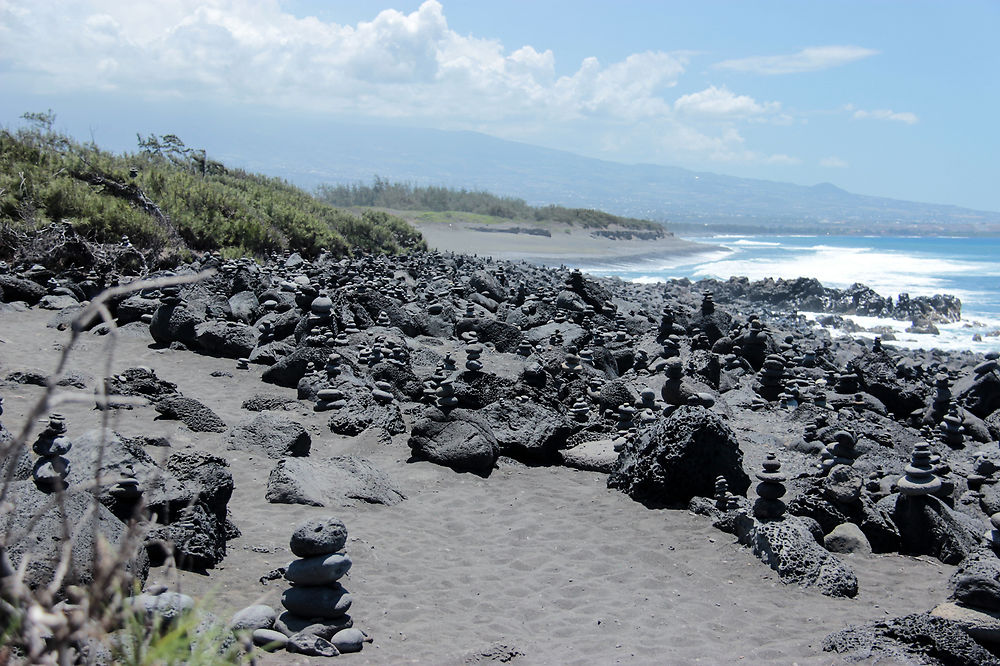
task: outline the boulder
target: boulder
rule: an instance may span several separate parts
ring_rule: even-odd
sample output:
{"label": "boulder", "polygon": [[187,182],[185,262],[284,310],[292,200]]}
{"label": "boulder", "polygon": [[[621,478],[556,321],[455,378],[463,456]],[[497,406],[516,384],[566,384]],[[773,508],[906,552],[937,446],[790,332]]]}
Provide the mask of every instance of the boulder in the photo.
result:
{"label": "boulder", "polygon": [[614,448],[614,442],[610,440],[594,440],[581,443],[573,447],[559,452],[560,458],[565,466],[586,471],[590,471],[611,474],[620,454]]}
{"label": "boulder", "polygon": [[248,324],[254,322],[260,306],[257,296],[251,290],[245,290],[233,294],[228,300],[229,311],[235,320]]}
{"label": "boulder", "polygon": [[397,403],[379,404],[368,391],[354,393],[345,406],[332,412],[328,425],[332,432],[345,436],[356,436],[373,427],[381,427],[390,435],[401,434],[407,430]]}
{"label": "boulder", "polygon": [[830,552],[842,554],[857,554],[868,555],[872,554],[872,547],[864,533],[855,523],[842,523],[833,529],[824,539],[824,545]]}
{"label": "boulder", "polygon": [[248,357],[257,345],[258,333],[256,329],[246,324],[236,322],[219,320],[210,320],[195,325],[194,345],[202,352],[216,356],[228,358],[241,358]]}
{"label": "boulder", "polygon": [[302,425],[280,414],[264,412],[236,426],[228,434],[227,449],[260,452],[270,458],[278,459],[288,456],[308,456],[311,445],[311,438]]}
{"label": "boulder", "polygon": [[908,496],[893,493],[876,503],[879,508],[885,510],[900,532],[900,553],[917,555],[921,554],[933,556],[947,564],[957,564],[979,544],[981,534],[987,529],[985,523],[980,524],[964,514],[954,511],[938,498],[932,495],[920,496]]}
{"label": "boulder", "polygon": [[742,466],[743,455],[735,435],[717,414],[702,407],[681,406],[667,417],[658,421],[627,443],[608,481],[608,486],[625,492],[634,499],[651,506],[684,505],[694,496],[713,496],[716,476],[724,476],[732,493],[744,494],[751,482]]}
{"label": "boulder", "polygon": [[106,539],[113,549],[128,548],[125,558],[125,572],[141,583],[145,581],[149,567],[149,560],[144,550],[129,545],[126,525],[101,504],[94,512],[93,497],[89,492],[70,492],[65,494],[60,504],[54,496],[43,493],[30,481],[13,481],[8,487],[7,500],[17,511],[0,513],[0,531],[7,535],[5,549],[15,570],[26,554],[31,554],[23,581],[32,589],[50,585],[54,577],[63,546],[64,523],[69,525],[75,536],[69,568],[60,588],[73,584],[86,586],[93,582],[97,539]]}
{"label": "boulder", "polygon": [[196,327],[204,321],[204,313],[183,305],[165,305],[161,304],[154,313],[150,326],[150,333],[156,342],[163,344],[168,344],[172,342],[180,342],[186,345],[194,345],[196,340]]}
{"label": "boulder", "polygon": [[952,590],[950,598],[963,605],[1000,612],[1000,560],[990,547],[982,547],[974,550],[961,561],[950,579]]}
{"label": "boulder", "polygon": [[286,458],[279,460],[269,477],[266,498],[269,503],[300,504],[315,506],[348,506],[360,501],[373,504],[393,505],[406,498],[389,476],[366,459],[352,456],[322,459],[308,458]]}
{"label": "boulder", "polygon": [[163,419],[170,419],[179,420],[194,432],[224,432],[227,427],[224,421],[213,411],[198,400],[177,395],[179,396],[169,396],[154,403],[154,407]]}
{"label": "boulder", "polygon": [[263,372],[261,379],[265,382],[274,384],[288,388],[296,388],[299,380],[305,375],[307,366],[311,362],[317,367],[324,367],[327,359],[330,354],[330,350],[322,347],[298,347],[290,354],[282,358]]}
{"label": "boulder", "polygon": [[36,305],[46,294],[46,289],[42,285],[30,280],[7,274],[8,275],[0,275],[0,293],[3,297],[4,302],[9,302],[22,301],[30,305]]}
{"label": "boulder", "polygon": [[819,545],[813,532],[814,524],[810,524],[809,519],[796,516],[786,516],[781,520],[759,522],[748,514],[742,514],[737,521],[737,535],[741,543],[750,546],[754,554],[776,571],[783,582],[818,588],[821,593],[828,596],[853,598],[858,592],[856,576],[850,567]]}
{"label": "boulder", "polygon": [[1000,612],[968,607],[963,605],[950,602],[945,602],[935,607],[931,612],[931,616],[948,620],[956,624],[978,643],[1000,644]]}
{"label": "boulder", "polygon": [[558,451],[565,446],[567,439],[572,432],[572,427],[564,416],[533,401],[521,402],[509,399],[503,399],[489,405],[476,413],[484,418],[491,430],[499,447],[500,454],[509,456],[526,462],[549,463],[556,461]]}
{"label": "boulder", "polygon": [[887,620],[851,626],[826,636],[822,645],[823,651],[836,653],[848,661],[867,661],[871,662],[936,664],[952,666],[1000,666],[1000,660],[973,640],[959,625],[949,620],[924,613],[918,613]]}
{"label": "boulder", "polygon": [[413,426],[408,443],[415,458],[425,460],[449,467],[458,471],[470,472],[486,477],[491,473],[499,453],[499,445],[487,422],[475,412],[463,409],[456,409],[447,414],[435,408],[427,408]]}

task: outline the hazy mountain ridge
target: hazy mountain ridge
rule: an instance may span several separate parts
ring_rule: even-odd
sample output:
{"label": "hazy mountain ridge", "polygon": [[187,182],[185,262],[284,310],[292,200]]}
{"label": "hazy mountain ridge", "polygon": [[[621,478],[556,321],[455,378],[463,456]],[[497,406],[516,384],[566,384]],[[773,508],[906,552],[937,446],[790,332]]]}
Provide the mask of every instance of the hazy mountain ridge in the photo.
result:
{"label": "hazy mountain ridge", "polygon": [[790,229],[852,233],[1000,233],[1000,212],[978,211],[951,205],[919,203],[850,193],[827,182],[812,186],[743,178],[651,164],[621,164],[468,132],[340,124],[313,129],[311,142],[271,141],[262,134],[252,138],[272,145],[257,146],[254,141],[242,142],[241,153],[227,156],[309,188],[323,183],[370,182],[375,173],[388,179],[489,191],[496,194],[520,197],[535,206],[554,203],[566,206],[596,208],[617,214],[670,222],[674,228],[702,227],[707,223],[723,228]]}

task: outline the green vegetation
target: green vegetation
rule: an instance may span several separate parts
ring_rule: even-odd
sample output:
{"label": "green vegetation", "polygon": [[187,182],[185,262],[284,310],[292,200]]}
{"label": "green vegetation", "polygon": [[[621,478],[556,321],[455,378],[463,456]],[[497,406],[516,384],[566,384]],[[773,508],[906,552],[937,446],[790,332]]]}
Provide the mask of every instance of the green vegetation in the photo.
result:
{"label": "green vegetation", "polygon": [[605,229],[613,227],[632,230],[663,232],[663,225],[652,221],[618,216],[592,209],[569,208],[552,205],[541,207],[529,206],[523,199],[501,196],[481,191],[458,190],[435,186],[422,187],[406,183],[392,183],[376,175],[372,184],[328,185],[317,187],[317,197],[333,206],[354,207],[367,207],[438,212],[455,211],[521,222],[558,223],[590,229]]}
{"label": "green vegetation", "polygon": [[80,143],[53,130],[55,115],[50,112],[23,114],[27,127],[0,130],[0,224],[35,230],[52,222],[67,221],[88,240],[114,243],[126,234],[134,245],[155,255],[165,252],[220,250],[227,256],[258,255],[289,249],[314,257],[323,247],[341,256],[354,248],[374,252],[398,253],[426,246],[418,233],[402,219],[377,211],[365,211],[360,217],[337,208],[280,179],[229,168],[207,156],[204,150],[188,148],[176,135],[139,137],[139,152],[113,155],[91,143]]}

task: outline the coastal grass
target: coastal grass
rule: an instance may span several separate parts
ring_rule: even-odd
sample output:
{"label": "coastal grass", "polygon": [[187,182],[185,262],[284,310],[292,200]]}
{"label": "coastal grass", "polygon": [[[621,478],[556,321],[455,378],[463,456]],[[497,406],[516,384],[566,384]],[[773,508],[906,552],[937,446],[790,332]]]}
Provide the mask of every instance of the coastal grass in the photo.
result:
{"label": "coastal grass", "polygon": [[210,158],[203,149],[190,148],[176,135],[138,137],[138,152],[115,154],[90,143],[80,142],[53,129],[55,116],[51,111],[23,115],[26,125],[16,129],[0,129],[0,225],[28,231],[43,228],[55,222],[68,222],[87,240],[106,244],[127,235],[133,245],[153,254],[219,250],[226,256],[258,256],[288,250],[314,257],[324,249],[342,257],[356,249],[366,252],[396,254],[425,248],[421,235],[403,220],[382,211],[368,210],[356,215],[340,209],[283,180],[230,167]]}

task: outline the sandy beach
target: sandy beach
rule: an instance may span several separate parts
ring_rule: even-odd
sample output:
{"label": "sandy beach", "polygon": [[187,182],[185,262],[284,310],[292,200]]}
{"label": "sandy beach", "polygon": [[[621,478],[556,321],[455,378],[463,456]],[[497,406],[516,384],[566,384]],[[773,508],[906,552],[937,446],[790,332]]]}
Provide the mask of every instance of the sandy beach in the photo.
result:
{"label": "sandy beach", "polygon": [[[273,459],[225,449],[225,433],[193,433],[177,421],[159,420],[151,407],[113,411],[110,427],[123,435],[165,436],[171,446],[146,448],[154,458],[193,448],[227,457],[237,488],[229,506],[243,536],[229,542],[225,562],[204,574],[153,569],[149,577],[195,597],[222,619],[254,601],[278,607],[283,581],[260,584],[258,578],[292,559],[287,540],[294,526],[309,518],[336,514],[351,530],[347,550],[355,563],[345,583],[356,599],[351,615],[375,641],[361,653],[344,657],[349,663],[382,664],[415,663],[433,664],[506,662],[513,656],[522,664],[701,663],[839,664],[839,659],[819,649],[824,636],[849,624],[927,610],[947,596],[946,581],[953,569],[931,558],[893,555],[847,557],[858,576],[860,591],[856,599],[833,598],[785,584],[730,535],[712,528],[710,519],[684,510],[651,510],[606,486],[606,475],[560,467],[529,467],[505,458],[488,480],[424,462],[410,462],[405,433],[386,441],[369,434],[351,438],[330,434],[325,417],[303,405],[286,414],[306,426],[313,438],[312,457],[352,454],[368,457],[394,479],[408,499],[393,507],[359,504],[346,507],[322,508],[266,503],[263,494]],[[241,401],[259,391],[295,399],[295,390],[260,384],[254,371],[236,371],[232,360],[152,347],[148,336],[124,332],[115,349],[114,371],[141,364],[199,399],[231,425],[248,418]],[[0,314],[3,376],[18,368],[52,369],[68,334],[44,327],[52,312],[33,310]],[[109,340],[85,333],[68,369],[91,379],[87,389],[65,389],[80,402],[62,405],[71,438],[100,425],[100,414],[92,404],[92,377],[100,370]],[[15,425],[43,389],[33,386],[6,384],[4,423]],[[266,663],[321,663],[281,652]],[[787,423],[757,437],[788,437]]]}
{"label": "sandy beach", "polygon": [[[670,236],[654,240],[616,240],[596,235],[590,230],[565,225],[547,224],[544,228],[550,232],[551,236],[476,230],[483,225],[464,222],[448,223],[423,223],[413,221],[431,249],[442,251],[472,253],[504,260],[524,260],[544,265],[577,264],[588,264],[596,262],[629,263],[647,256],[673,256],[705,253],[720,249],[716,246],[697,243]],[[517,227],[522,225],[497,225],[496,229]]]}

